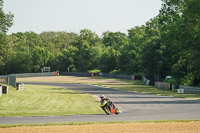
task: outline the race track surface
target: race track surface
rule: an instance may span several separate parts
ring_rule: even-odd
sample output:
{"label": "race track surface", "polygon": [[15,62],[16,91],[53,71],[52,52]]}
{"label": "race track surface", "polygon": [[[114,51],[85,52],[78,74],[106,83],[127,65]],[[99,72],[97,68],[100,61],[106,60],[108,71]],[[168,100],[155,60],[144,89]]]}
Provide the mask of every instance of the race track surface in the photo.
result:
{"label": "race track surface", "polygon": [[103,94],[116,104],[116,106],[123,112],[118,115],[113,114],[111,115],[102,114],[90,115],[82,115],[64,116],[30,117],[8,117],[0,118],[0,124],[11,124],[28,123],[32,123],[67,122],[79,122],[102,121],[122,121],[151,120],[175,120],[200,119],[200,100],[190,100],[179,98],[175,98],[164,96],[151,95],[118,90],[110,88],[106,88],[95,86],[82,84],[68,83],[25,83],[27,84],[42,85],[57,86],[61,87],[94,95],[99,96]]}

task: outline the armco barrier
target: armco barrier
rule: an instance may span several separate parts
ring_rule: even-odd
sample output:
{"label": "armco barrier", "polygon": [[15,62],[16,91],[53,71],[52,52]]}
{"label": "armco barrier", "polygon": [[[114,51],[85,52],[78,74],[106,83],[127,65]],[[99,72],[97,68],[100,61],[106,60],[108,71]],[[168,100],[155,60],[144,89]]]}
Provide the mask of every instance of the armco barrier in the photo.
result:
{"label": "armco barrier", "polygon": [[161,82],[155,82],[155,86],[159,88],[170,90],[170,84],[169,83]]}
{"label": "armco barrier", "polygon": [[[142,76],[127,75],[116,74],[104,73],[99,73],[99,76],[102,77],[115,78],[122,79],[137,80],[142,80]],[[92,73],[82,72],[60,72],[61,75],[70,76],[78,76],[91,77],[92,75]]]}
{"label": "armco barrier", "polygon": [[160,89],[173,90],[174,89],[174,85],[169,84],[171,83],[159,82],[155,82],[155,87],[162,88]]}
{"label": "armco barrier", "polygon": [[22,77],[36,77],[49,76],[55,76],[54,73],[55,72],[46,72],[44,73],[28,73],[16,74],[16,76],[17,78]]}
{"label": "armco barrier", "polygon": [[16,87],[15,83],[16,85],[16,75],[14,74],[10,74],[12,75],[6,75],[0,76],[0,83],[10,85],[14,87]]}
{"label": "armco barrier", "polygon": [[102,77],[114,78],[123,79],[128,79],[132,80],[133,79],[133,75],[123,75],[117,74],[103,73],[98,74]]}
{"label": "armco barrier", "polygon": [[54,73],[56,72],[47,72],[43,73],[29,73],[17,74],[13,74],[0,76],[0,83],[10,85],[14,87],[16,87],[16,78],[23,77],[34,77],[49,76],[54,76],[58,75],[58,72]]}
{"label": "armco barrier", "polygon": [[91,73],[83,72],[60,72],[60,75],[69,76],[78,76],[87,77],[91,77]]}
{"label": "armco barrier", "polygon": [[186,86],[181,85],[180,84],[179,89],[183,89],[184,91],[184,93],[200,93],[200,87],[196,87]]}

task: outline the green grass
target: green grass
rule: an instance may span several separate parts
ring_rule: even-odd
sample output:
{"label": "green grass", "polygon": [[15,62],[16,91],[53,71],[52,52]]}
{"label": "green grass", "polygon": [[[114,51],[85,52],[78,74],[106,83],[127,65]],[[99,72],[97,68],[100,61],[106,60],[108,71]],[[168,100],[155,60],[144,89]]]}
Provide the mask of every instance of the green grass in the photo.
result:
{"label": "green grass", "polygon": [[2,124],[1,123],[0,128],[9,128],[13,127],[28,126],[52,126],[67,125],[85,125],[100,124],[120,124],[135,123],[159,123],[174,122],[200,122],[200,120],[150,120],[148,121],[116,121],[104,122],[106,121],[98,122],[68,122],[52,123],[44,123],[28,124]]}
{"label": "green grass", "polygon": [[47,86],[25,85],[25,89],[24,90],[18,91],[14,88],[11,87],[9,90],[9,94],[3,94],[0,98],[0,117],[22,116],[43,116],[68,115],[89,114],[96,114],[103,113],[99,106],[99,102],[94,99],[94,97],[89,94],[82,93],[64,89],[62,88]]}

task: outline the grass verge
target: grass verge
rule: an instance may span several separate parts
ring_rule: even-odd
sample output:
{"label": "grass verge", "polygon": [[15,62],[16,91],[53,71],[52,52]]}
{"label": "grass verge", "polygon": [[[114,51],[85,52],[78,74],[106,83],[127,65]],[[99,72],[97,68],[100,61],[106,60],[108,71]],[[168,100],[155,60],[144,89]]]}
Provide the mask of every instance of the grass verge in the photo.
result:
{"label": "grass verge", "polygon": [[10,88],[9,90],[9,94],[3,95],[0,98],[0,117],[24,116],[47,116],[66,115],[70,115],[91,114],[98,114],[103,113],[99,106],[99,103],[90,94],[87,94],[61,88],[48,86],[29,85],[25,85],[25,89],[20,91],[19,91],[14,88]]}
{"label": "grass verge", "polygon": [[153,120],[151,121],[116,121],[104,122],[106,121],[98,122],[69,122],[61,123],[63,122],[59,123],[41,123],[37,124],[39,123],[35,124],[2,124],[1,123],[0,128],[5,128],[18,127],[25,126],[23,127],[28,126],[53,126],[68,125],[85,125],[100,124],[120,124],[135,123],[159,123],[174,122],[200,122],[200,120]]}

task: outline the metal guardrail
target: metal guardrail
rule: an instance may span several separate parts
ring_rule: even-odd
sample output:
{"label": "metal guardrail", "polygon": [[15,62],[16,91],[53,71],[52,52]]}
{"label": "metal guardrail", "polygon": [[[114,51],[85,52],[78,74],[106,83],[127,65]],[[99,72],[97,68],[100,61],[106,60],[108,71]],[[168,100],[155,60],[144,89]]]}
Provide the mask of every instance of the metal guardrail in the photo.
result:
{"label": "metal guardrail", "polygon": [[117,74],[103,73],[99,73],[99,76],[104,77],[113,78],[124,79],[128,79],[132,80],[133,79],[133,75],[123,75]]}
{"label": "metal guardrail", "polygon": [[3,84],[12,85],[10,86],[16,87],[16,78],[23,77],[34,77],[49,76],[54,76],[58,74],[57,72],[47,72],[45,73],[29,73],[17,74],[13,74],[0,76],[0,83]]}
{"label": "metal guardrail", "polygon": [[46,72],[44,73],[28,73],[16,74],[16,76],[17,78],[22,77],[35,77],[48,76],[54,76],[55,74],[55,72]]}
{"label": "metal guardrail", "polygon": [[169,90],[173,90],[174,88],[173,89],[170,83],[160,82],[155,82],[155,87],[157,87],[163,89]]}
{"label": "metal guardrail", "polygon": [[[114,78],[123,79],[138,80],[142,80],[142,76],[127,75],[116,74],[104,73],[98,73],[98,76],[103,77]],[[82,72],[60,72],[60,75],[71,76],[78,76],[91,77],[92,75],[92,73]]]}
{"label": "metal guardrail", "polygon": [[183,89],[184,91],[184,93],[200,93],[200,87],[196,87],[186,86],[181,85],[180,84],[179,89]]}
{"label": "metal guardrail", "polygon": [[12,85],[10,86],[16,87],[16,75],[14,74],[10,74],[12,75],[8,75],[0,76],[0,83],[3,84]]}
{"label": "metal guardrail", "polygon": [[60,72],[60,75],[69,76],[78,76],[87,77],[91,77],[91,73],[83,72]]}
{"label": "metal guardrail", "polygon": [[[133,75],[121,75],[117,74],[103,73],[99,73],[99,76],[102,77],[116,78],[123,79],[128,79],[132,80],[133,79]],[[93,75],[91,73],[83,72],[60,72],[61,75],[70,76],[79,76],[90,77]]]}

